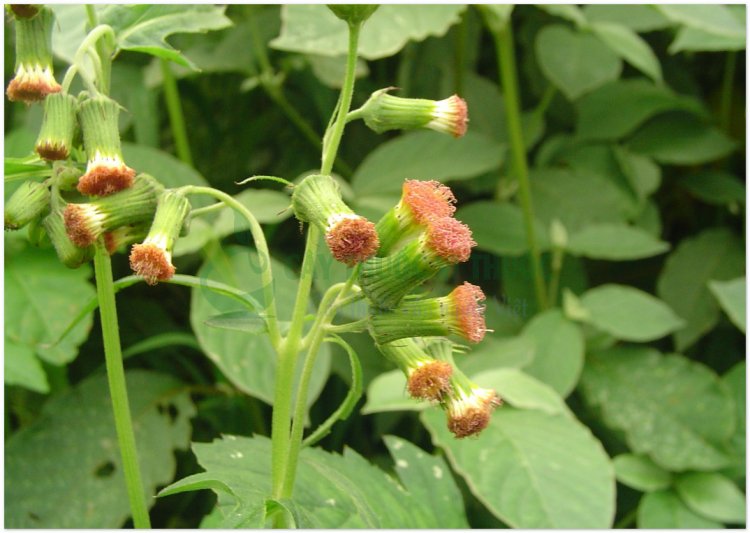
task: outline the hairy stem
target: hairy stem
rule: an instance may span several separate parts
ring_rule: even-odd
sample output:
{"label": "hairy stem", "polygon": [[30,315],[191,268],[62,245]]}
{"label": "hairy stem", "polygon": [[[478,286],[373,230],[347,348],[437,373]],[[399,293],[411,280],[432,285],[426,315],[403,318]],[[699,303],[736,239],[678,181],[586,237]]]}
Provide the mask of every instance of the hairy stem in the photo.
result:
{"label": "hairy stem", "polygon": [[102,241],[96,244],[94,261],[96,281],[107,374],[118,442],[120,449],[127,492],[135,528],[151,528],[150,522],[138,464],[136,443],[130,413],[119,334],[116,306],[110,257],[103,243]]}
{"label": "hairy stem", "polygon": [[499,31],[493,33],[497,53],[500,76],[506,107],[506,117],[511,150],[512,167],[518,180],[519,188],[519,198],[522,210],[526,237],[530,252],[530,261],[533,274],[536,298],[540,310],[547,308],[546,297],[546,292],[541,261],[541,255],[535,233],[533,209],[530,189],[528,165],[521,126],[520,100],[518,90],[517,71],[511,20]]}
{"label": "hairy stem", "polygon": [[162,58],[160,61],[163,78],[163,87],[165,100],[170,122],[170,126],[175,144],[176,154],[181,161],[192,167],[193,162],[185,124],[184,116],[177,85],[174,75],[167,60]]}

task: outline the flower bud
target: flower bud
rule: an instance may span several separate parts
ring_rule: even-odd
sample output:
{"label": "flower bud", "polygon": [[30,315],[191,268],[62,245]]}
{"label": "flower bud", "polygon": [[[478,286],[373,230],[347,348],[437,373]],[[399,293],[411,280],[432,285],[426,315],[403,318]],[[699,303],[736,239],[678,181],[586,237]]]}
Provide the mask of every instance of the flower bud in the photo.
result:
{"label": "flower bud", "polygon": [[56,92],[45,99],[43,123],[37,140],[35,150],[44,160],[53,161],[67,159],[71,151],[76,125],[77,99],[71,95]]}
{"label": "flower bud", "polygon": [[60,261],[68,268],[77,268],[92,259],[94,254],[94,246],[80,247],[75,245],[69,238],[65,225],[63,211],[61,210],[53,210],[44,220],[43,225],[54,247]]}
{"label": "flower bud", "polygon": [[180,232],[184,222],[190,211],[190,203],[183,195],[174,191],[168,190],[160,196],[153,222],[146,238],[142,244],[137,244],[133,246],[129,257],[131,269],[137,274],[143,277],[149,285],[153,285],[160,281],[166,281],[174,275],[175,269],[171,262],[174,243]]}
{"label": "flower bud", "polygon": [[424,352],[411,337],[392,342],[377,345],[382,354],[388,359],[394,363],[403,371],[407,378],[407,390],[412,398],[438,401],[450,392],[450,379],[453,372],[453,367],[449,362],[435,360]]}
{"label": "flower bud", "polygon": [[403,98],[388,94],[389,88],[385,88],[374,92],[365,104],[359,109],[359,113],[368,127],[377,133],[381,133],[391,130],[408,130],[422,128],[432,129],[439,132],[450,134],[457,138],[461,137],[466,133],[468,120],[466,102],[458,96],[454,95],[446,99],[437,101],[425,99]]}
{"label": "flower bud", "polygon": [[46,8],[40,8],[38,14],[30,18],[16,18],[16,52],[15,75],[8,86],[6,93],[10,101],[20,101],[28,104],[45,99],[47,95],[61,91],[61,87],[54,78],[51,47],[53,16],[52,12]]}
{"label": "flower bud", "polygon": [[316,225],[325,235],[326,242],[334,258],[349,266],[362,262],[374,255],[379,245],[378,235],[372,222],[356,214],[343,202],[338,185],[329,175],[311,175],[295,186],[292,196],[292,207],[298,220]]}
{"label": "flower bud", "polygon": [[122,226],[113,230],[103,234],[104,244],[110,256],[113,255],[124,247],[140,241],[146,237],[149,228],[149,224],[138,224]]}
{"label": "flower bud", "polygon": [[394,309],[389,311],[375,310],[371,314],[369,327],[371,335],[377,344],[382,344],[409,337],[446,336],[450,334],[458,335],[473,343],[481,342],[487,330],[484,318],[484,307],[479,303],[485,300],[484,292],[477,286],[466,282],[444,297],[425,299],[411,299],[407,297]]}
{"label": "flower bud", "polygon": [[331,4],[326,6],[340,19],[345,21],[350,24],[360,24],[366,20],[378,9],[379,5],[357,4]]}
{"label": "flower bud", "polygon": [[53,179],[60,191],[71,191],[75,190],[80,177],[83,173],[76,164],[66,160],[58,160],[53,163]]}
{"label": "flower bud", "polygon": [[376,225],[376,229],[380,240],[379,256],[386,256],[406,240],[424,231],[430,219],[434,218],[451,217],[455,211],[455,205],[456,200],[450,188],[435,181],[405,180],[403,185],[401,198],[398,204],[384,215]]}
{"label": "flower bud", "polygon": [[8,6],[11,12],[12,12],[16,19],[28,19],[32,18],[37,15],[39,11],[41,6],[37,5],[27,4],[10,4]]}
{"label": "flower bud", "polygon": [[118,126],[120,107],[115,101],[107,97],[99,95],[85,100],[80,104],[79,115],[87,157],[87,166],[86,173],[80,178],[77,189],[83,194],[94,196],[102,196],[110,194],[126,189],[132,185],[135,174],[134,170],[124,164],[122,154]]}
{"label": "flower bud", "polygon": [[4,222],[4,226],[6,230],[16,230],[21,228],[38,217],[49,207],[50,197],[50,192],[48,186],[42,183],[31,181],[26,181],[13,193],[5,205]]}
{"label": "flower bud", "polygon": [[359,279],[360,286],[373,305],[383,309],[391,309],[397,305],[403,297],[425,281],[431,278],[443,267],[468,260],[472,247],[476,245],[471,236],[471,230],[464,224],[451,217],[444,217],[429,220],[425,232],[396,252],[384,258],[374,257],[364,262]]}
{"label": "flower bud", "polygon": [[98,198],[89,203],[71,204],[67,205],[64,212],[64,218],[66,230],[70,239],[76,246],[83,247],[90,246],[104,233],[124,225],[132,224],[149,220],[154,216],[159,196],[163,188],[153,177],[141,173],[136,179],[132,187],[121,192],[104,197]]}

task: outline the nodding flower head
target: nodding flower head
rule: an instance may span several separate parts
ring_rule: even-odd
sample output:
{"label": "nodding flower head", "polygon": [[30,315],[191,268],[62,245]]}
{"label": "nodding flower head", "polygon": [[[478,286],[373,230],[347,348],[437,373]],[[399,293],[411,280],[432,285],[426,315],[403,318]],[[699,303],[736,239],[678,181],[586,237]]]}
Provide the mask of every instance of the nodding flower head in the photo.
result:
{"label": "nodding flower head", "polygon": [[69,94],[58,93],[49,95],[46,99],[44,105],[44,115],[41,130],[34,150],[44,159],[49,161],[66,160],[70,154],[77,123],[76,119],[77,99]]}
{"label": "nodding flower head", "polygon": [[64,211],[64,220],[67,233],[70,239],[76,246],[85,247],[92,245],[102,234],[124,225],[142,223],[152,218],[156,209],[158,197],[163,188],[153,177],[141,173],[136,179],[132,187],[121,192],[94,200],[88,203],[74,204],[68,204]]}
{"label": "nodding flower head", "polygon": [[403,371],[407,378],[407,390],[412,398],[434,401],[439,401],[451,392],[451,378],[453,371],[453,367],[449,362],[435,360],[424,352],[413,339],[408,338],[383,344],[378,344],[378,348],[385,357],[394,363]]}
{"label": "nodding flower head", "polygon": [[393,310],[384,310],[372,308],[369,318],[369,328],[371,335],[377,343],[385,343],[408,337],[446,336],[450,334],[456,334],[473,343],[481,342],[486,331],[483,313],[485,308],[479,303],[485,299],[481,288],[466,282],[444,297],[424,299],[406,297]]}
{"label": "nodding flower head", "polygon": [[73,243],[69,236],[65,226],[63,210],[55,209],[43,220],[43,225],[54,247],[59,260],[68,268],[78,268],[83,264],[91,260],[94,254],[94,246],[80,247]]}
{"label": "nodding flower head", "polygon": [[458,438],[462,438],[477,434],[486,428],[490,421],[494,408],[503,404],[496,391],[475,387],[466,392],[459,390],[445,400],[446,410],[448,414],[448,429]]}
{"label": "nodding flower head", "polygon": [[363,263],[359,281],[363,291],[373,304],[382,309],[391,309],[397,305],[403,297],[425,281],[431,278],[443,267],[468,260],[472,247],[476,244],[471,237],[471,230],[464,224],[451,217],[430,219],[424,233],[387,257],[374,257]]}
{"label": "nodding flower head", "polygon": [[190,211],[190,205],[187,199],[181,194],[175,191],[166,191],[161,195],[153,222],[147,236],[143,243],[134,245],[129,258],[131,269],[137,274],[143,277],[148,284],[153,285],[160,281],[169,280],[174,274],[176,269],[172,263],[172,251],[175,241],[179,235],[184,222]]}
{"label": "nodding flower head", "polygon": [[94,97],[85,99],[80,105],[79,115],[87,157],[87,166],[86,173],[80,178],[77,189],[83,194],[93,196],[104,196],[126,189],[132,185],[135,175],[135,171],[124,163],[122,155],[118,125],[120,106],[108,97],[99,95]]}
{"label": "nodding flower head", "polygon": [[443,133],[447,133],[457,137],[463,136],[466,132],[468,119],[466,102],[456,95],[438,101],[425,99],[405,98],[394,96],[388,93],[392,88],[385,88],[374,92],[365,104],[356,112],[364,121],[367,126],[378,134],[391,130],[408,130],[422,128],[428,128]]}
{"label": "nodding flower head", "polygon": [[30,181],[23,182],[6,202],[4,212],[4,228],[7,230],[14,230],[19,229],[41,216],[44,211],[48,209],[50,201],[50,192],[48,187],[42,183]]}
{"label": "nodding flower head", "polygon": [[53,13],[47,8],[40,8],[37,14],[29,18],[23,18],[16,15],[16,52],[15,75],[8,86],[6,93],[10,101],[20,101],[29,104],[43,100],[49,95],[61,91],[61,86],[55,81],[52,63],[51,42],[52,35]]}
{"label": "nodding flower head", "polygon": [[344,203],[338,186],[331,176],[323,175],[311,175],[295,186],[292,196],[292,206],[296,217],[301,221],[315,224],[325,235],[327,245],[335,259],[350,266],[363,261],[374,255],[379,245],[378,236],[373,223],[355,213]]}
{"label": "nodding flower head", "polygon": [[402,189],[402,196],[397,205],[386,213],[378,222],[376,226],[380,239],[380,247],[377,254],[383,256],[387,255],[405,241],[422,232],[432,218],[438,218],[451,217],[454,213],[456,200],[450,188],[436,181],[405,180]]}

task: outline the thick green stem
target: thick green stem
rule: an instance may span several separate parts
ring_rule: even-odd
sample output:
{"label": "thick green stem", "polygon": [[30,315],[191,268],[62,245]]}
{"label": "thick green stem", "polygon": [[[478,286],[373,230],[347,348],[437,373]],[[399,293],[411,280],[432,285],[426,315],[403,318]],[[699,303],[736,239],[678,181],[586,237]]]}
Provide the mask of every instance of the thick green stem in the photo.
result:
{"label": "thick green stem", "polygon": [[545,285],[542,268],[540,251],[535,233],[534,219],[529,180],[529,174],[525,148],[522,134],[520,104],[512,27],[510,20],[503,29],[493,34],[498,57],[498,62],[506,109],[506,118],[511,148],[512,167],[519,183],[519,198],[522,210],[527,242],[530,250],[530,261],[533,274],[535,290],[538,306],[542,310],[547,307]]}
{"label": "thick green stem", "polygon": [[163,89],[173,137],[178,158],[189,166],[193,166],[193,161],[190,149],[184,117],[177,85],[174,75],[170,67],[169,62],[165,59],[160,59],[161,67],[163,78]]}
{"label": "thick green stem", "polygon": [[284,482],[290,454],[290,427],[292,403],[292,394],[297,358],[299,352],[305,316],[307,312],[311,287],[317,255],[318,243],[320,239],[320,231],[315,225],[309,225],[305,252],[290,330],[278,353],[277,367],[272,419],[272,476],[273,498],[282,498]]}
{"label": "thick green stem", "polygon": [[103,243],[99,242],[96,246],[94,261],[98,297],[107,374],[115,422],[116,431],[122,459],[123,469],[133,521],[136,528],[150,528],[150,522],[138,464],[136,444],[130,413],[120,341],[110,257]]}
{"label": "thick green stem", "polygon": [[349,24],[349,42],[346,71],[344,81],[341,92],[341,99],[336,120],[333,127],[330,137],[326,135],[327,142],[324,143],[324,150],[321,167],[321,174],[330,174],[335,160],[346,123],[346,117],[350,109],[354,87],[356,68],[358,41],[361,24]]}

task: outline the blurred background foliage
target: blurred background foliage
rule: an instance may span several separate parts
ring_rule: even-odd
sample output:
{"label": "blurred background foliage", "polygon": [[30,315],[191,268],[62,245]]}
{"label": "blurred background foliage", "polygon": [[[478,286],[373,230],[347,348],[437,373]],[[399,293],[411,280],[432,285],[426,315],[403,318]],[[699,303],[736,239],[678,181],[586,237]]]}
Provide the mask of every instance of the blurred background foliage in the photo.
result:
{"label": "blurred background foliage", "polygon": [[[448,436],[442,413],[407,400],[402,376],[380,357],[366,334],[346,334],[362,362],[366,395],[354,413],[319,444],[325,450],[341,453],[347,447],[399,478],[419,503],[435,512],[443,506],[430,490],[455,503],[429,521],[416,511],[413,526],[709,528],[745,524],[745,5],[617,5],[489,6],[382,6],[364,28],[354,106],[362,104],[373,90],[396,85],[400,96],[442,99],[456,92],[469,102],[470,132],[459,141],[428,131],[376,135],[358,121],[348,125],[335,171],[353,208],[375,220],[398,200],[403,179],[437,179],[450,184],[459,200],[457,217],[471,226],[479,247],[470,260],[428,285],[438,295],[464,279],[480,285],[488,295],[488,337],[458,362],[482,386],[495,387],[506,402],[481,437],[459,442]],[[335,105],[344,65],[345,27],[322,6],[232,6],[175,6],[184,18],[165,21],[178,31],[168,42],[188,60],[169,64],[170,77],[158,58],[123,49],[113,64],[112,96],[128,110],[120,119],[126,163],[169,184],[206,183],[238,196],[263,222],[275,260],[281,313],[289,314],[305,239],[279,186],[235,184],[253,173],[297,179],[319,167],[319,138]],[[5,234],[5,505],[7,527],[118,527],[130,523],[103,371],[102,338],[93,312],[60,343],[54,342],[94,294],[91,269],[66,270],[34,229]],[[166,284],[150,287],[140,284],[118,294],[121,333],[145,485],[149,493],[202,470],[226,484],[238,473],[222,469],[221,454],[231,453],[224,435],[269,435],[274,363],[271,347],[238,315],[232,328],[225,318],[237,308],[204,291]],[[248,229],[228,210],[194,223],[175,251],[177,271],[227,282],[253,293],[260,287]],[[535,297],[516,179],[511,170],[504,95],[500,88],[495,34],[511,16],[533,206],[549,297],[542,306]],[[151,500],[154,527],[212,527],[224,519],[214,493],[205,489]],[[310,420],[317,425],[345,398],[351,376],[344,351],[326,346],[315,374]],[[30,155],[41,120],[41,107],[5,103],[5,157]],[[81,40],[85,18],[82,6],[57,5],[54,41],[58,78]],[[174,138],[164,94],[175,80],[187,128],[188,150]],[[344,277],[346,271],[321,249],[317,291]],[[404,527],[395,510],[366,493],[380,518],[374,525]],[[13,28],[5,21],[5,79],[13,76]],[[315,524],[328,528],[361,523],[312,511]],[[125,254],[113,257],[116,278],[130,274]],[[250,462],[270,461],[256,438]],[[329,457],[332,468],[355,468],[354,459],[342,460]],[[399,467],[408,460],[421,465],[412,478]],[[17,182],[6,181],[6,200]]]}

